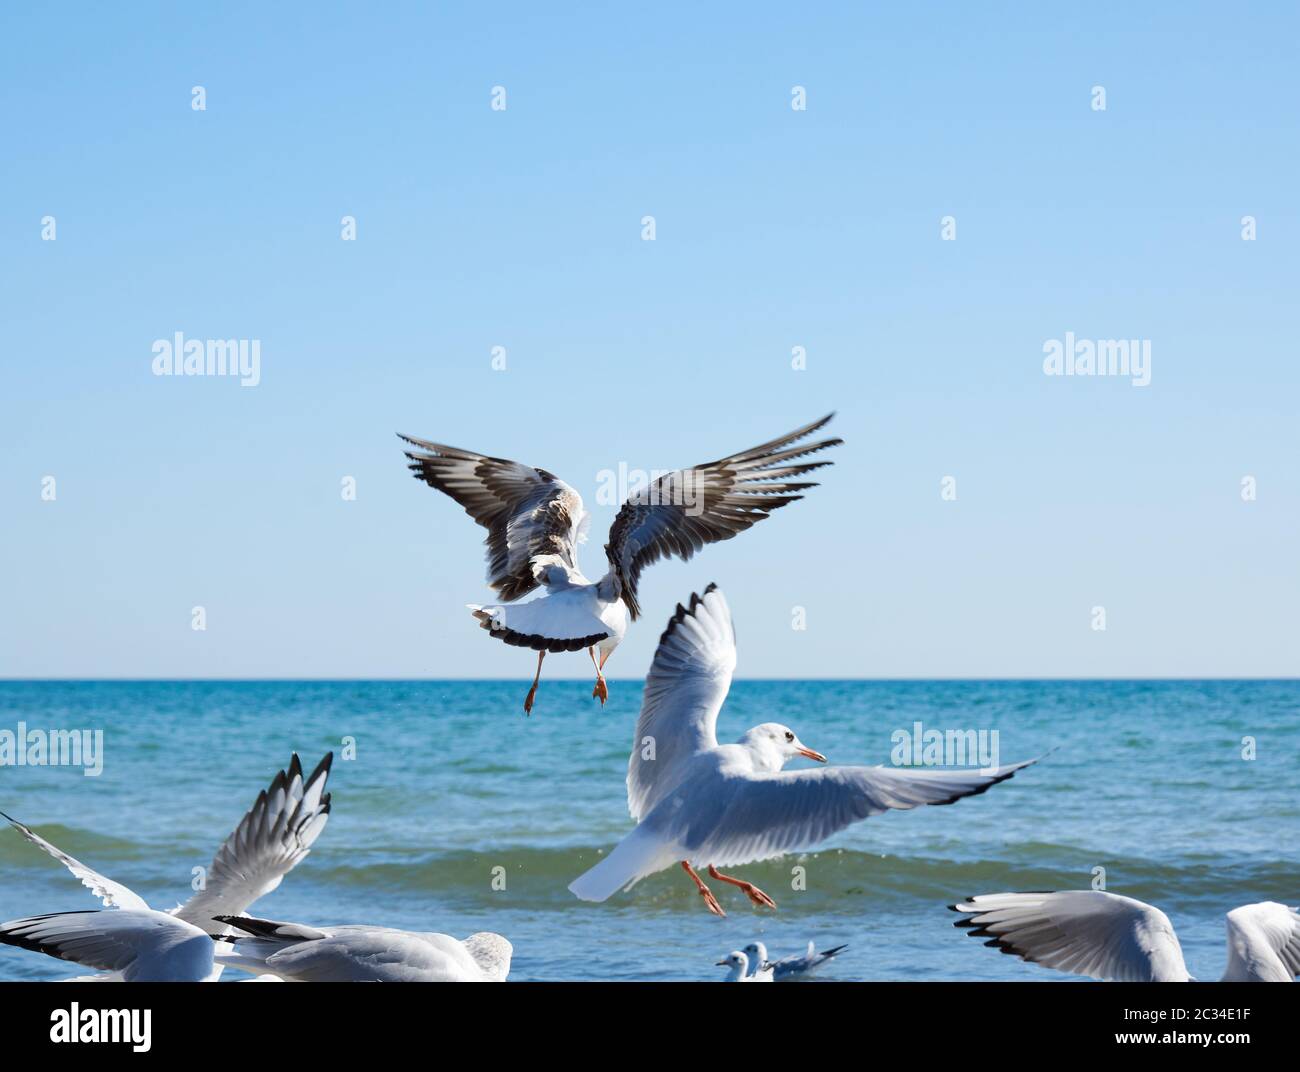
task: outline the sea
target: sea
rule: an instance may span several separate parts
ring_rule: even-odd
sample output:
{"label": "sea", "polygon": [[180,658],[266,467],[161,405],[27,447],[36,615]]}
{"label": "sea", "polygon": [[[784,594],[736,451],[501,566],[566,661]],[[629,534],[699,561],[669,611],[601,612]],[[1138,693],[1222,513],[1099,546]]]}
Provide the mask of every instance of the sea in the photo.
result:
{"label": "sea", "polygon": [[[778,910],[755,909],[738,889],[712,883],[728,917],[713,918],[680,868],[671,868],[598,905],[577,901],[566,886],[630,830],[624,781],[641,695],[641,681],[610,679],[610,702],[601,708],[588,681],[545,679],[531,717],[521,712],[525,681],[0,681],[0,736],[6,730],[102,730],[102,771],[93,777],[77,766],[0,765],[0,807],[67,852],[165,910],[187,899],[199,872],[262,789],[296,750],[307,769],[332,750],[332,816],[312,852],[252,913],[306,924],[363,923],[464,936],[483,929],[503,933],[515,946],[511,980],[721,980],[725,954],[761,939],[773,957],[816,946],[848,945],[820,980],[1069,980],[967,938],[947,905],[969,895],[1004,891],[1103,888],[1154,903],[1170,915],[1193,976],[1215,980],[1225,966],[1224,912],[1262,899],[1300,903],[1300,680],[975,681],[737,680],[719,719],[719,740],[732,740],[761,721],[782,721],[835,765],[889,764],[916,730],[988,731],[1003,763],[1042,756],[1041,762],[985,793],[956,803],[869,818],[807,851],[730,870],[770,893]],[[97,901],[58,863],[0,824],[0,919],[96,907]],[[58,980],[85,970],[30,951],[0,945],[0,980]]]}

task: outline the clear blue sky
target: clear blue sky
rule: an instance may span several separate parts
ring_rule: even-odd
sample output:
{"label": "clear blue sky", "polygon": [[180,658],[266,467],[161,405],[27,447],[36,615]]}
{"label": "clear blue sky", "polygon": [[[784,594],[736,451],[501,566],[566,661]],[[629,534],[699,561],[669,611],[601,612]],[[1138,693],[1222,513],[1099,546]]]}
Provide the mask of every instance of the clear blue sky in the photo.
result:
{"label": "clear blue sky", "polygon": [[[610,663],[611,676],[641,677],[673,603],[716,579],[736,611],[743,676],[967,676],[1292,675],[1300,673],[1300,378],[1295,321],[1300,252],[1297,19],[1293,7],[942,5],[907,12],[785,3],[758,6],[304,5],[291,12],[254,5],[61,6],[0,14],[2,390],[0,675],[24,676],[527,676],[534,660],[475,629],[462,604],[483,599],[481,533],[457,507],[407,475],[396,430],[546,466],[576,485],[596,514],[585,564],[596,575],[612,509],[595,505],[596,472],[609,466],[680,467],[745,447],[833,409],[846,444],[810,499],[686,564],[655,565],[641,583],[646,617]],[[261,340],[261,385],[151,375],[151,344],[174,334]],[[1151,339],[1152,383],[1044,376],[1043,343],[1063,336]],[[552,675],[585,676],[586,655],[556,658]],[[1258,241],[1241,241],[1242,216],[1257,217]],[[342,216],[357,218],[358,240],[340,241]],[[942,216],[956,216],[957,241],[940,240]],[[492,86],[507,88],[507,111],[489,108]],[[793,85],[807,87],[807,111],[790,109]],[[1241,501],[1244,475],[1258,479],[1258,501]],[[43,216],[57,217],[57,241],[41,241]],[[190,629],[192,606],[206,607],[208,630]],[[657,241],[640,240],[645,214],[657,218]],[[193,85],[206,87],[207,111],[191,110]],[[807,631],[789,628],[794,606],[807,608]],[[57,501],[41,501],[44,476],[57,478]],[[947,475],[957,478],[957,502],[939,498]],[[1092,86],[1106,87],[1106,111],[1091,109]],[[507,371],[490,367],[495,345],[507,347]],[[340,498],[345,475],[357,478],[357,501]],[[1106,632],[1089,628],[1096,605],[1106,607]],[[797,345],[807,347],[807,370],[789,368]]]}

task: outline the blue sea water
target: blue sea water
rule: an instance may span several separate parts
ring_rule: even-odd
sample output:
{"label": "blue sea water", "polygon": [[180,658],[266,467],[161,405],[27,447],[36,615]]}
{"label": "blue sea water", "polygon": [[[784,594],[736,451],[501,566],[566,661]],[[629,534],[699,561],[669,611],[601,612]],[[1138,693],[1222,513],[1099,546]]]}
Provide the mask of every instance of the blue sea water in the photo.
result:
{"label": "blue sea water", "polygon": [[[1300,681],[736,681],[718,724],[724,741],[765,720],[783,721],[837,764],[887,764],[898,729],[997,729],[1002,762],[1052,753],[1007,783],[954,805],[870,818],[806,853],[734,869],[773,895],[779,911],[756,911],[737,890],[713,884],[729,915],[712,918],[681,871],[672,868],[597,906],[576,901],[565,886],[630,829],[623,780],[642,688],[636,680],[610,680],[611,701],[603,710],[590,696],[590,682],[545,680],[531,719],[519,710],[525,683],[500,681],[196,682],[0,682],[0,728],[103,729],[105,768],[97,779],[69,767],[0,766],[0,808],[28,823],[66,851],[166,909],[188,897],[193,867],[202,866],[292,750],[309,766],[334,749],[331,821],[308,859],[253,910],[259,915],[308,923],[361,922],[456,934],[496,929],[515,944],[513,979],[719,979],[719,958],[759,937],[773,954],[848,942],[826,978],[886,980],[1021,980],[1066,978],[997,954],[953,928],[949,902],[979,892],[1087,887],[1102,867],[1108,889],[1154,902],[1171,915],[1193,975],[1216,979],[1224,964],[1223,912],[1259,899],[1300,902]],[[94,907],[96,902],[62,867],[6,828],[0,831],[0,918]],[[75,965],[0,946],[0,979],[51,980],[78,974]],[[339,759],[345,737],[355,740],[355,760]],[[806,873],[806,890],[791,889],[796,865]],[[1255,740],[1256,759],[1243,759],[1244,738]]]}

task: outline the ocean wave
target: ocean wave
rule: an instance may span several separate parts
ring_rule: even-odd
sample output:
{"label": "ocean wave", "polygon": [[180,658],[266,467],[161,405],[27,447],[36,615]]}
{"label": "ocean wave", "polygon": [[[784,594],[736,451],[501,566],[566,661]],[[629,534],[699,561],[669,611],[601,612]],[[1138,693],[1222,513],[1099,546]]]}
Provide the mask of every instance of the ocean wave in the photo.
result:
{"label": "ocean wave", "polygon": [[[831,905],[866,897],[878,902],[923,900],[946,901],[976,893],[1008,890],[1089,888],[1096,865],[1106,866],[1110,889],[1157,903],[1174,897],[1235,903],[1271,899],[1294,903],[1300,894],[1300,878],[1295,867],[1275,861],[1246,858],[1229,862],[1184,856],[1167,862],[1128,856],[1121,860],[1073,847],[1039,842],[1008,844],[1000,859],[960,859],[932,855],[904,857],[849,850],[834,850],[795,854],[732,869],[781,900],[781,894]],[[596,848],[544,849],[514,847],[480,852],[389,856],[349,865],[318,860],[312,870],[313,882],[429,894],[453,901],[488,904],[500,891],[526,892],[533,907],[573,906],[567,884],[603,857]],[[611,900],[691,906],[698,900],[692,886],[675,868],[643,880],[632,892]]]}

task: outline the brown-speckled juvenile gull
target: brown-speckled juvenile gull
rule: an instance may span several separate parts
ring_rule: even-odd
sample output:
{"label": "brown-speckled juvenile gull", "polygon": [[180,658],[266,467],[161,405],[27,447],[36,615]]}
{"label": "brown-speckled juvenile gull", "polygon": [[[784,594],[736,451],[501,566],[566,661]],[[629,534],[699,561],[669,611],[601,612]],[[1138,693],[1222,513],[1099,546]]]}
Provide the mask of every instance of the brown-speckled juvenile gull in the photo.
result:
{"label": "brown-speckled juvenile gull", "polygon": [[[488,582],[504,603],[469,608],[482,627],[507,644],[538,651],[536,674],[524,703],[525,713],[532,710],[545,653],[588,650],[597,673],[593,697],[608,699],[603,666],[640,612],[636,590],[642,570],[663,556],[689,559],[706,545],[733,537],[817,485],[796,479],[831,462],[799,460],[842,442],[839,438],[799,443],[831,421],[832,414],[781,437],[719,460],[666,474],[629,497],[614,520],[605,548],[609,569],[598,581],[591,581],[578,569],[577,552],[588,519],[578,492],[546,470],[402,435],[414,449],[406,453],[415,476],[457,501],[487,531]],[[543,595],[523,603],[513,602],[541,586]]]}

